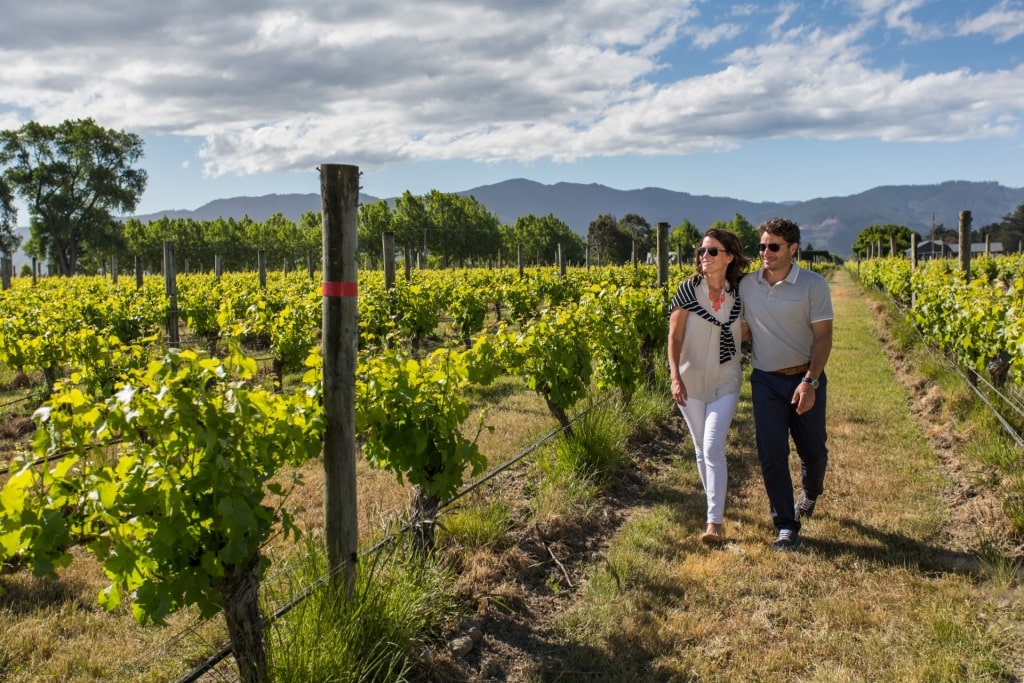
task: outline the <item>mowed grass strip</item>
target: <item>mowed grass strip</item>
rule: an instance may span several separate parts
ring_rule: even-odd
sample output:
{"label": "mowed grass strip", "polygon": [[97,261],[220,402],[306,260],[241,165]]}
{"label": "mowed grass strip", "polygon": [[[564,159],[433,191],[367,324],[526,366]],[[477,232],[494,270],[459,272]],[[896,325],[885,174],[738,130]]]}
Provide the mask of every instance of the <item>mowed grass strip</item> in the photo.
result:
{"label": "mowed grass strip", "polygon": [[[971,552],[948,545],[944,529],[951,519],[943,496],[950,486],[909,407],[907,392],[897,381],[877,338],[875,319],[858,286],[841,270],[831,284],[836,315],[833,354],[828,366],[829,388],[830,470],[815,516],[804,524],[802,548],[794,553],[771,551],[773,532],[756,456],[747,385],[729,438],[730,486],[726,514],[726,547],[706,549],[697,538],[704,526],[704,499],[688,443],[680,443],[678,464],[651,489],[652,505],[627,524],[610,549],[605,565],[595,569],[578,601],[559,621],[564,656],[538,663],[531,680],[804,681],[1008,681],[1024,676],[1018,645],[1024,641],[1024,614],[1019,587],[987,584]],[[798,482],[798,461],[794,452],[792,470]]]}

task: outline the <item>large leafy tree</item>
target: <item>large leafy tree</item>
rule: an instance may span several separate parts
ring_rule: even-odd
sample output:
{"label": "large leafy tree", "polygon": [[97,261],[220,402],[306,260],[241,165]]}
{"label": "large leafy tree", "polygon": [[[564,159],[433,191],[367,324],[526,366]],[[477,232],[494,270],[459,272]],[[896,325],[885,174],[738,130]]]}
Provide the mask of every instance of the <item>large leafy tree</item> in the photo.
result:
{"label": "large leafy tree", "polygon": [[391,226],[395,234],[396,246],[408,247],[418,252],[427,248],[427,236],[430,226],[425,205],[422,196],[414,195],[408,190],[395,200]]}
{"label": "large leafy tree", "polygon": [[650,224],[644,217],[634,213],[628,213],[618,221],[619,230],[630,238],[635,248],[636,257],[642,262],[646,257],[648,252],[654,248],[656,240],[656,236]]}
{"label": "large leafy tree", "polygon": [[670,248],[673,252],[681,254],[683,261],[689,259],[701,238],[701,233],[697,226],[687,219],[684,219],[681,223],[674,227],[671,231],[668,239]]}
{"label": "large leafy tree", "polygon": [[995,234],[1002,243],[1004,251],[1010,252],[1018,249],[1024,237],[1024,205],[1018,205],[1014,212],[1004,216]]}
{"label": "large leafy tree", "polygon": [[608,214],[604,214],[597,217],[588,227],[588,239],[592,253],[599,263],[606,265],[625,263],[630,259],[632,248],[632,237],[623,232],[614,217]]}
{"label": "large leafy tree", "polygon": [[321,212],[311,210],[301,214],[298,226],[300,242],[302,253],[314,259],[314,263],[319,262],[322,250],[323,238],[323,220]]}
{"label": "large leafy tree", "polygon": [[744,252],[749,256],[755,256],[758,252],[759,235],[756,228],[741,214],[735,213],[732,222],[719,220],[714,222],[708,229],[722,229],[727,230],[735,234],[739,239],[743,247]]}
{"label": "large leafy tree", "polygon": [[90,119],[64,121],[53,127],[30,121],[19,129],[0,132],[0,163],[3,167],[3,178],[27,204],[30,222],[31,238],[26,251],[49,260],[61,275],[73,275],[82,256],[90,250],[100,253],[114,253],[122,235],[116,216],[133,212],[146,186],[147,172],[132,166],[143,156],[143,143],[139,135],[103,128]]}
{"label": "large leafy tree", "polygon": [[558,246],[561,246],[563,257],[566,261],[582,262],[585,256],[586,245],[582,238],[578,235],[565,223],[551,214],[541,217],[536,216],[531,213],[517,218],[511,229],[505,231],[504,241],[504,251],[511,259],[517,252],[517,247],[522,246],[525,259],[535,259],[538,265],[547,265],[556,263]]}
{"label": "large leafy tree", "polygon": [[[387,200],[380,200],[374,203],[364,204],[359,207],[358,228],[358,247],[360,252],[376,256],[383,253],[383,234],[392,230],[392,210]],[[407,244],[401,244],[402,247],[411,246]]]}
{"label": "large leafy tree", "polygon": [[428,248],[439,255],[441,264],[446,267],[455,263],[463,265],[469,260],[496,255],[501,245],[500,220],[473,197],[465,197],[455,193],[443,193],[433,189],[423,198],[429,226]]}

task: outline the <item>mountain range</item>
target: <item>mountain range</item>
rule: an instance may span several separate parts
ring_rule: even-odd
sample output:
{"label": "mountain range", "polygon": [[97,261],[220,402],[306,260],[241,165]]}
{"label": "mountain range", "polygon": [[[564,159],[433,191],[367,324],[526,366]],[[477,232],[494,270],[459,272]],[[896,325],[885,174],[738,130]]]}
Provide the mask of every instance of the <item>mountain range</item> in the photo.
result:
{"label": "mountain range", "polygon": [[[505,224],[512,225],[519,216],[530,214],[537,216],[555,215],[585,240],[590,222],[607,213],[617,219],[631,213],[644,217],[652,226],[661,221],[674,226],[687,219],[702,231],[717,220],[731,221],[737,213],[755,225],[775,216],[786,216],[801,225],[803,245],[847,256],[858,234],[869,225],[901,224],[927,238],[934,227],[958,228],[960,211],[971,211],[973,229],[1001,221],[1024,203],[1024,188],[1010,188],[995,182],[950,181],[937,184],[881,186],[850,196],[818,198],[804,201],[754,202],[735,198],[698,195],[652,187],[624,191],[597,184],[559,183],[548,185],[524,179],[513,179],[455,193],[474,197]],[[172,210],[134,216],[144,222],[167,218],[191,218],[201,221],[248,216],[260,222],[279,212],[296,223],[305,211],[321,212],[321,196],[317,193],[304,194],[275,194],[214,200],[193,210]],[[361,193],[360,200],[363,204],[379,201],[377,197]],[[16,256],[15,268],[21,267]]]}

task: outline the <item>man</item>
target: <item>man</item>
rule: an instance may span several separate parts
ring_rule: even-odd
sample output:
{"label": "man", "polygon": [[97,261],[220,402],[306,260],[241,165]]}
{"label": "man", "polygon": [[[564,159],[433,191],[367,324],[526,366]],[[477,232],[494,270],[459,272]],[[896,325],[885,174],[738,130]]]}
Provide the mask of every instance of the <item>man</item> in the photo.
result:
{"label": "man", "polygon": [[[744,308],[745,326],[752,340],[751,388],[758,454],[773,521],[777,535],[772,547],[778,550],[793,550],[800,544],[801,517],[810,518],[823,488],[828,459],[826,425],[827,380],[824,371],[832,346],[833,312],[828,284],[820,274],[800,268],[796,261],[800,240],[799,226],[787,219],[773,218],[759,226],[762,269],[741,279],[739,291]],[[796,504],[789,466],[789,438],[792,437],[801,463],[802,494]]]}

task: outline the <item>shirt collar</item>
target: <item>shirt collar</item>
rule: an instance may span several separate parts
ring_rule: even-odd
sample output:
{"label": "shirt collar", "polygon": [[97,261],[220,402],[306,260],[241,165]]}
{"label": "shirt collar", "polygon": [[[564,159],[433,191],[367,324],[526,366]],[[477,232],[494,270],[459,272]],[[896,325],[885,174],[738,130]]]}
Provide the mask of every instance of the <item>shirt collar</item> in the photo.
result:
{"label": "shirt collar", "polygon": [[[792,261],[792,266],[790,270],[782,281],[784,281],[790,284],[795,284],[797,280],[798,274],[801,269],[796,261]],[[764,269],[762,268],[757,271],[757,280],[759,283],[767,285],[767,281],[764,277]]]}

